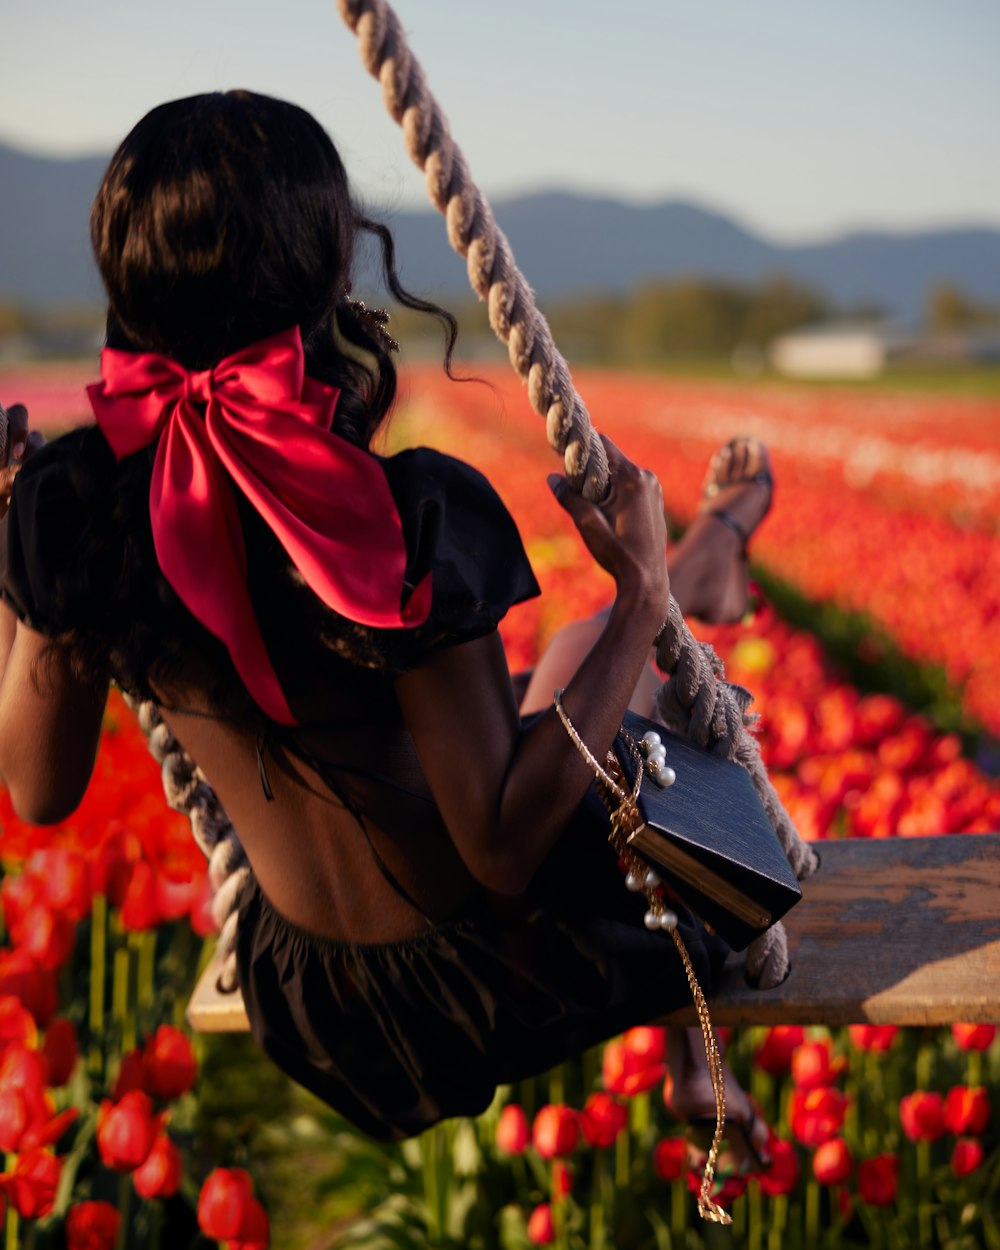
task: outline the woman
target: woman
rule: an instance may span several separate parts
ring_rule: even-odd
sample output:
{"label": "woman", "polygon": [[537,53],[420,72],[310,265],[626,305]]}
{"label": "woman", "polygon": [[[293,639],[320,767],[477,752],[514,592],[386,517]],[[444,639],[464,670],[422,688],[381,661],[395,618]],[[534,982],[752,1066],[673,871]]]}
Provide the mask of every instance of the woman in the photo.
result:
{"label": "woman", "polygon": [[[396,377],[383,324],[347,296],[359,231],[379,239],[388,287],[402,304],[438,315],[455,338],[449,315],[407,294],[396,280],[391,237],[355,208],[333,143],[306,112],[264,97],[234,91],[161,105],[136,126],[114,157],[93,205],[92,238],[110,304],[101,383],[89,389],[97,421],[26,458],[13,487],[2,589],[0,766],[19,814],[42,823],[64,819],[81,799],[92,771],[109,680],[158,704],[168,725],[212,782],[243,841],[256,875],[241,899],[238,954],[241,986],[255,1036],[280,1066],[375,1137],[415,1134],[445,1116],[483,1111],[498,1083],[520,1078],[689,999],[685,975],[671,943],[642,927],[642,902],[622,889],[586,765],[550,704],[556,686],[580,736],[601,757],[648,672],[649,646],[667,612],[663,501],[657,480],[608,443],[613,490],[600,508],[575,495],[558,474],[548,482],[617,592],[607,616],[569,632],[538,665],[520,715],[495,625],[511,605],[538,592],[512,520],[484,479],[462,463],[422,448],[383,459],[370,451],[392,404]],[[732,611],[741,540],[767,507],[763,453],[742,444],[715,468],[713,498],[680,554],[679,576],[721,611]],[[689,916],[680,922],[698,973],[707,983],[724,950]],[[703,1064],[680,1033],[674,1061],[690,1069],[691,1115],[714,1107],[698,1090]],[[733,1085],[730,1108],[746,1124],[747,1102]],[[722,571],[714,581],[698,571],[707,558]],[[20,411],[15,444],[28,437]]]}

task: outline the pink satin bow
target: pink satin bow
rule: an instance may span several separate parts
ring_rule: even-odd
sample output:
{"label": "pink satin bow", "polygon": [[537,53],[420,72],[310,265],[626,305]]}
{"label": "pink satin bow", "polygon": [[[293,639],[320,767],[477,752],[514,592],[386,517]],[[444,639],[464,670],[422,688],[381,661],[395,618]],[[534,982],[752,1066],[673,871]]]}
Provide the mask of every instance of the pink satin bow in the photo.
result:
{"label": "pink satin bow", "polygon": [[357,623],[382,627],[416,626],[427,618],[431,597],[430,575],[425,576],[402,607],[406,553],[399,513],[378,459],[331,432],[338,390],[307,377],[300,332],[296,327],[237,352],[209,370],[193,372],[160,355],[104,349],[101,360],[102,381],[86,388],[98,423],[118,461],[159,439],[150,486],[150,511],[155,551],[163,575],[193,615],[226,645],[238,673],[257,704],[278,724],[296,724],[267,652],[248,592],[246,551],[233,486],[242,491],[274,532],[308,585],[329,608]]}

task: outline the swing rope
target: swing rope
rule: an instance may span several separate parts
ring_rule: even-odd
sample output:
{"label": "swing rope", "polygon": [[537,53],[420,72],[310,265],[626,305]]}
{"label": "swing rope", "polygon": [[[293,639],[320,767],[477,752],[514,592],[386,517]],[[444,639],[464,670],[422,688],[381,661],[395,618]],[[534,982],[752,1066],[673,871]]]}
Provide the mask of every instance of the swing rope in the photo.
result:
{"label": "swing rope", "polygon": [[[549,442],[562,455],[569,483],[593,502],[605,497],[609,486],[607,458],[564,360],[483,194],[472,180],[464,156],[452,139],[444,114],[427,87],[423,71],[410,50],[397,17],[386,0],[336,0],[342,17],[358,38],[362,60],[371,74],[379,79],[388,111],[402,127],[410,157],[424,171],[431,202],[446,217],[449,244],[466,258],[470,283],[479,297],[487,302],[490,325],[507,348],[513,368],[526,384],[532,408],[545,419]],[[695,641],[673,596],[655,656],[662,671],[671,675],[658,692],[656,712],[666,727],[747,768],[797,878],[810,877],[819,863],[814,851],[800,839],[768,777],[756,738],[749,732],[757,718],[749,714],[750,692],[725,681],[723,664],[710,645]],[[136,708],[154,756],[161,762],[164,791],[169,805],[189,816],[196,841],[208,858],[222,968],[217,987],[225,993],[237,989],[235,950],[238,896],[252,871],[238,836],[205,776],[168,729],[153,702]],[[780,921],[750,945],[746,959],[748,975],[763,990],[780,984],[788,972],[787,938]]]}

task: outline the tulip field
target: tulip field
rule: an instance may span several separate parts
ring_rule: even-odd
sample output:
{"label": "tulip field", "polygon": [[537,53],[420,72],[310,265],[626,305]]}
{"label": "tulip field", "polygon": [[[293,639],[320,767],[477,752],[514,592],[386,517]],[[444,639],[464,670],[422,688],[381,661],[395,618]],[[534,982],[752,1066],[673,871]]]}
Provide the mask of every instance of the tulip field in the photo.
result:
{"label": "tulip field", "polygon": [[[450,1121],[413,1142],[377,1146],[274,1072],[244,1038],[191,1036],[183,1010],[213,946],[206,867],[183,818],[164,808],[158,772],[130,710],[113,694],[94,779],[80,809],[64,824],[40,829],[21,823],[0,791],[0,1150],[0,1249],[153,1250],[395,1250],[440,1247],[450,1250],[695,1250],[700,1247],[1000,1250],[1000,1040],[995,1026],[963,1024],[933,1029],[782,1027],[728,1033],[728,1058],[771,1127],[771,1167],[751,1172],[722,1161],[716,1187],[733,1227],[700,1224],[696,1211],[697,1157],[672,1109],[662,1028],[641,1026],[545,1076],[503,1091],[478,1121]],[[764,759],[804,838],[885,837],[1000,831],[1000,784],[995,776],[1000,680],[1000,401],[953,396],[722,384],[605,373],[577,377],[597,425],[662,479],[668,510],[679,527],[693,516],[708,455],[733,433],[752,432],[769,442],[777,481],[774,507],[751,548],[762,581],[812,608],[785,620],[777,592],[737,626],[693,626],[723,656],[729,677],[753,690]],[[453,384],[423,365],[404,374],[393,441],[431,443],[482,468],[516,517],[544,595],[512,611],[501,628],[512,670],[529,667],[555,629],[606,604],[611,590],[544,484],[557,463],[517,381],[485,367],[488,384]],[[68,365],[58,372],[0,373],[3,401],[25,400],[42,426],[59,427],[83,416],[80,387],[90,374]],[[832,658],[820,620],[849,620],[865,662],[865,685]],[[897,660],[920,672],[942,699],[919,707],[905,701],[889,677]]]}

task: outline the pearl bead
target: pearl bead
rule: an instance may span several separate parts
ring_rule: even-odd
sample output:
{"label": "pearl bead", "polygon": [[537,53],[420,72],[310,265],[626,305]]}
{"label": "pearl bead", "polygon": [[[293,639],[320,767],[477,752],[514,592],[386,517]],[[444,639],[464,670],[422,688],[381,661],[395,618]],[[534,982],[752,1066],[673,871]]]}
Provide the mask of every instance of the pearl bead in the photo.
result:
{"label": "pearl bead", "polygon": [[654,889],[661,884],[661,879],[657,873],[651,869],[646,872],[644,884],[645,888],[650,889]]}
{"label": "pearl bead", "polygon": [[659,913],[650,910],[645,913],[644,920],[645,927],[652,932],[660,928],[660,920]]}
{"label": "pearl bead", "polygon": [[643,888],[643,879],[638,875],[630,871],[626,876],[625,881],[625,886],[629,891],[638,892]]}
{"label": "pearl bead", "polygon": [[666,760],[666,750],[661,743],[660,745],[650,747],[647,754],[647,759],[650,764],[658,764],[662,765]]}
{"label": "pearl bead", "polygon": [[642,741],[650,747],[654,747],[660,745],[662,740],[659,734],[653,731],[647,731],[643,736]]}
{"label": "pearl bead", "polygon": [[653,780],[662,788],[666,788],[674,784],[676,780],[676,774],[672,768],[664,765],[652,773]]}
{"label": "pearl bead", "polygon": [[658,914],[659,927],[664,930],[672,930],[677,927],[678,920],[677,915],[671,911],[666,910]]}

